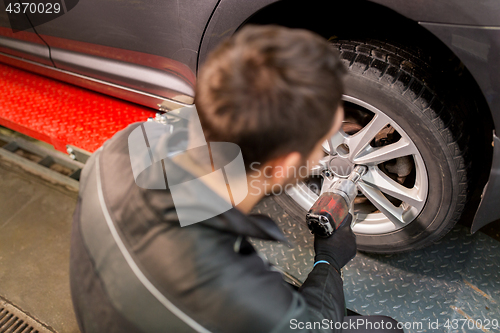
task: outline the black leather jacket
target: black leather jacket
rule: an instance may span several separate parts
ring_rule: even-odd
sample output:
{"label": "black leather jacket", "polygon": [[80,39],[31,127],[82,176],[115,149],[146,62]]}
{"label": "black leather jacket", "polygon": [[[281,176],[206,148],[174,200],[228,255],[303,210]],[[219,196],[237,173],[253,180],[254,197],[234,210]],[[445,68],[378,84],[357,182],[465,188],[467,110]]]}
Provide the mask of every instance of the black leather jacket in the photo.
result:
{"label": "black leather jacket", "polygon": [[246,216],[236,209],[232,209],[214,218],[184,227],[179,226],[171,194],[168,190],[145,190],[135,185],[128,153],[127,138],[129,133],[140,124],[135,123],[120,131],[91,157],[82,172],[78,204],[74,214],[70,262],[71,289],[75,311],[82,333],[101,332],[105,333],[142,332],[152,333],[165,332],[221,332],[228,333],[247,332],[251,333],[278,332],[332,332],[321,324],[312,329],[301,328],[300,323],[323,323],[342,322],[344,315],[344,300],[341,277],[331,265],[318,264],[298,292],[283,281],[281,274],[273,270],[255,251],[246,238],[251,237],[286,242],[284,236],[273,221],[264,216]]}

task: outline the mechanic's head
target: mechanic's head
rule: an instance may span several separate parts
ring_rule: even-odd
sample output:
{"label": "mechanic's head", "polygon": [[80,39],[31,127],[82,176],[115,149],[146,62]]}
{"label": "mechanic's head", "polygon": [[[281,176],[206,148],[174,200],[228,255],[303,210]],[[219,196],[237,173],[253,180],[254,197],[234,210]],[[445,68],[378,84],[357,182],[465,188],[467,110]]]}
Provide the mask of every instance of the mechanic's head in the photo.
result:
{"label": "mechanic's head", "polygon": [[195,102],[204,132],[207,141],[232,142],[240,147],[247,170],[260,166],[283,164],[294,164],[299,165],[318,160],[323,154],[321,144],[328,136],[332,135],[339,129],[343,116],[341,101],[343,90],[342,78],[345,70],[332,46],[322,37],[306,30],[292,29],[276,26],[246,26],[229,39],[225,41],[212,52],[201,69],[197,82]]}

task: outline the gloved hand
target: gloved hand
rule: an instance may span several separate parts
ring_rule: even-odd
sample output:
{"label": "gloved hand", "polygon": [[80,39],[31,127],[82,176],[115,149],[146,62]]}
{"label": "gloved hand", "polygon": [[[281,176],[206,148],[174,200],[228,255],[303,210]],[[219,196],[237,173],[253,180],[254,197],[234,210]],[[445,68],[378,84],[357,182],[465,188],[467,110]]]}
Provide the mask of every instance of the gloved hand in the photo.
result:
{"label": "gloved hand", "polygon": [[350,212],[342,222],[337,230],[330,236],[326,238],[324,237],[315,236],[314,242],[315,258],[315,262],[321,260],[325,260],[339,272],[342,267],[346,265],[349,261],[355,257],[357,248],[356,243],[356,237],[351,228],[352,216]]}

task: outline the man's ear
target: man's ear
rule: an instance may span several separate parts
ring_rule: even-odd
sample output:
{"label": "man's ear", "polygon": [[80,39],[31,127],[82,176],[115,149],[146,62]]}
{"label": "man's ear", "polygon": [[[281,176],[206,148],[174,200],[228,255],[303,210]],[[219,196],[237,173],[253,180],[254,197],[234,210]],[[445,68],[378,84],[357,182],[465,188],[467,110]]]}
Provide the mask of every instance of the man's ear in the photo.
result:
{"label": "man's ear", "polygon": [[297,152],[292,152],[290,153],[273,159],[267,162],[265,167],[263,169],[264,175],[268,178],[270,178],[272,183],[281,185],[285,183],[290,179],[295,177],[299,170],[297,169],[301,166],[302,158],[301,154]]}

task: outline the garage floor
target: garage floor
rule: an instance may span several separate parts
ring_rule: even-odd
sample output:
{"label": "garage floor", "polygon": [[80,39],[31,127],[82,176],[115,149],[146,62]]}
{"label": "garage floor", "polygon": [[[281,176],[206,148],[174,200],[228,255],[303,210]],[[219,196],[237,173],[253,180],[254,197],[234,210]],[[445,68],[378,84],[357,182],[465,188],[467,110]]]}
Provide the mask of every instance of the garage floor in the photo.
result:
{"label": "garage floor", "polygon": [[[471,236],[465,227],[459,225],[439,243],[426,249],[404,254],[378,255],[359,254],[344,270],[346,303],[349,308],[362,314],[380,314],[392,316],[401,322],[422,323],[421,327],[409,328],[406,332],[494,332],[500,330],[485,325],[487,320],[500,320],[500,242],[481,232]],[[0,297],[16,306],[56,332],[79,332],[73,313],[69,290],[68,270],[71,218],[76,201],[77,193],[59,185],[51,183],[23,170],[10,162],[0,159]],[[295,247],[290,249],[280,244],[261,242],[254,243],[272,263],[303,281],[311,268],[312,258],[312,238],[302,224],[292,220],[274,202],[273,198],[267,198],[255,209],[262,213],[272,213],[279,216],[278,222]],[[461,328],[464,319],[483,320],[479,329],[449,329],[444,326],[448,319],[457,319]],[[492,236],[497,237],[500,223],[497,222],[486,229]]]}
{"label": "garage floor", "polygon": [[76,203],[77,193],[46,181],[21,169],[16,165],[0,159],[0,296],[58,332],[78,333],[79,331],[73,312],[69,289],[69,250],[71,223],[71,217]]}
{"label": "garage floor", "polygon": [[[347,308],[364,315],[388,315],[405,324],[408,332],[500,332],[500,242],[481,232],[471,235],[464,226],[457,225],[448,235],[428,248],[400,254],[379,255],[360,253],[344,268],[344,290]],[[255,241],[254,245],[264,254],[270,262],[303,281],[312,268],[313,260],[312,237],[300,221],[294,221],[269,197],[256,208],[256,212],[280,217],[276,221],[284,231],[287,238],[295,245],[292,249],[284,245],[263,241]],[[498,221],[495,225],[498,233]],[[461,329],[453,329],[454,325]]]}

